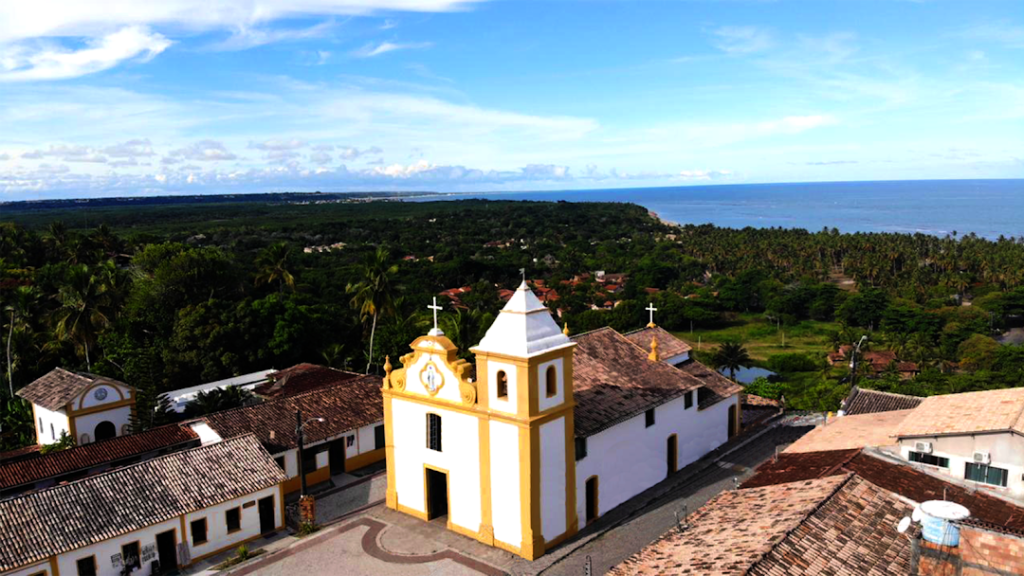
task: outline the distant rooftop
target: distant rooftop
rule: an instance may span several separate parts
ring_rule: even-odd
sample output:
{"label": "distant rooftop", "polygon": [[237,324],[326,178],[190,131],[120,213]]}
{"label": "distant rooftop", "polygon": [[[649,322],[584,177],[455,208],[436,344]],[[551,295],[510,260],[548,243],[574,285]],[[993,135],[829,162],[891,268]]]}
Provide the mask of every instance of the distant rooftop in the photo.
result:
{"label": "distant rooftop", "polygon": [[860,388],[855,385],[843,403],[842,412],[846,415],[853,415],[912,409],[920,405],[924,398],[915,396],[905,395]]}
{"label": "distant rooftop", "polygon": [[897,443],[893,436],[895,429],[914,411],[910,410],[895,411],[831,418],[826,425],[819,426],[798,440],[785,450],[789,452],[813,452],[823,450],[840,450],[873,446],[891,446]]}
{"label": "distant rooftop", "polygon": [[932,396],[924,399],[920,405],[910,414],[894,432],[899,438],[944,435],[968,434],[972,433],[1010,431],[1024,435],[1024,387],[1017,388]]}

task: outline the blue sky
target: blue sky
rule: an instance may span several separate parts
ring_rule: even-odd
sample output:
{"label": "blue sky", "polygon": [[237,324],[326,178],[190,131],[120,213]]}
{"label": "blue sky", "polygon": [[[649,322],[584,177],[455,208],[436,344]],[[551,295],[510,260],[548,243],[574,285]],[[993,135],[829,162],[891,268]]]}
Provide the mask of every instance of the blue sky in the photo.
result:
{"label": "blue sky", "polygon": [[0,3],[0,200],[178,193],[228,193],[294,190],[427,190],[460,191],[627,187],[722,183],[1024,177],[1024,9],[1019,2],[859,2],[619,1],[301,0],[52,0]]}

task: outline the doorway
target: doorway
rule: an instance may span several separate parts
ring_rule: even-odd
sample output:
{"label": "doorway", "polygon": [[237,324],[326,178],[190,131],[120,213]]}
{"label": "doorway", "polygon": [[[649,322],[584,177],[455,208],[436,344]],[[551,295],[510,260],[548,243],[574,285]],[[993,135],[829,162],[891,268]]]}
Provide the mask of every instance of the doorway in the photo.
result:
{"label": "doorway", "polygon": [[447,473],[428,468],[426,469],[427,509],[427,518],[430,520],[448,515],[448,478]]}
{"label": "doorway", "polygon": [[736,426],[737,414],[737,406],[734,404],[729,407],[728,412],[728,438],[732,438],[736,433],[737,425]]}
{"label": "doorway", "polygon": [[678,470],[678,442],[676,434],[671,434],[667,440],[667,475],[670,476]]}
{"label": "doorway", "polygon": [[598,477],[594,476],[587,479],[585,486],[585,508],[586,524],[589,524],[598,518],[599,513],[598,502]]}
{"label": "doorway", "polygon": [[329,445],[329,456],[330,474],[334,476],[345,472],[345,445],[346,439],[343,437],[333,441]]}
{"label": "doorway", "polygon": [[275,531],[276,527],[275,523],[274,500],[274,496],[269,496],[258,500],[258,506],[260,522],[260,534],[266,534]]}
{"label": "doorway", "polygon": [[111,421],[103,421],[96,426],[95,431],[95,440],[98,442],[116,437],[116,427]]}
{"label": "doorway", "polygon": [[160,573],[168,573],[178,569],[176,546],[176,539],[174,530],[170,530],[156,535],[156,543]]}

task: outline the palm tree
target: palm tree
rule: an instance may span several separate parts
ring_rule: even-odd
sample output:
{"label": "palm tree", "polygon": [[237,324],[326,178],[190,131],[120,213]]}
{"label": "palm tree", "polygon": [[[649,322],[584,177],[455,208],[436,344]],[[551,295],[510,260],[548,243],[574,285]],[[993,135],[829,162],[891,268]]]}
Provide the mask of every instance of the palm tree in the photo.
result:
{"label": "palm tree", "polygon": [[352,295],[350,302],[351,306],[359,311],[360,320],[365,324],[368,320],[372,321],[371,328],[368,361],[366,371],[368,375],[373,362],[373,346],[377,322],[380,315],[388,315],[394,313],[394,289],[392,285],[393,277],[397,274],[398,268],[396,264],[389,264],[390,254],[388,250],[379,246],[375,251],[367,256],[357,272],[360,281],[354,284],[349,283],[346,288],[347,293]]}
{"label": "palm tree", "polygon": [[233,386],[225,388],[217,388],[207,391],[200,391],[195,398],[188,402],[185,407],[185,414],[189,417],[196,417],[242,406],[254,398],[253,393],[239,386]]}
{"label": "palm tree", "polygon": [[295,286],[295,278],[288,269],[289,259],[291,249],[285,242],[277,242],[262,250],[255,260],[258,271],[254,282],[256,286],[277,281],[279,293],[283,290],[286,285],[294,292]]}
{"label": "palm tree", "polygon": [[447,314],[441,318],[440,323],[445,334],[459,349],[462,356],[470,355],[469,348],[479,342],[487,328],[492,324],[494,319],[493,314],[477,309],[467,310],[455,309],[455,314]]}
{"label": "palm tree", "polygon": [[60,306],[53,312],[53,332],[58,341],[70,341],[79,349],[84,351],[87,369],[91,370],[90,350],[97,340],[100,331],[110,324],[110,308],[106,284],[91,271],[88,266],[82,264],[70,268],[64,285],[56,296]]}
{"label": "palm tree", "polygon": [[16,330],[21,331],[32,329],[29,322],[37,307],[40,295],[37,289],[31,286],[21,286],[16,289],[9,302],[4,308],[4,312],[9,315],[9,319],[6,352],[8,384],[11,398],[14,394],[13,387],[13,365],[12,344]]}
{"label": "palm tree", "polygon": [[722,343],[714,354],[713,359],[714,364],[720,369],[724,368],[729,370],[731,379],[735,381],[735,372],[740,368],[745,368],[751,365],[752,361],[747,350],[740,342],[730,341]]}

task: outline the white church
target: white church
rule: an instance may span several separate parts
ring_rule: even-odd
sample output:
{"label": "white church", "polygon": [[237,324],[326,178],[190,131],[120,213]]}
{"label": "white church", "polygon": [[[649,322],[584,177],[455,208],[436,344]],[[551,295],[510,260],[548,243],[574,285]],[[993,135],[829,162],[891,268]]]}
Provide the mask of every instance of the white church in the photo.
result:
{"label": "white church", "polygon": [[624,335],[608,327],[569,338],[524,281],[475,348],[475,366],[458,357],[458,350],[436,325],[427,335],[416,339],[396,370],[388,362],[383,384],[387,469],[387,506],[428,521],[443,518],[449,529],[532,560],[537,558],[597,518],[726,442],[740,428],[739,386],[688,357],[689,347],[652,322],[643,330]]}

